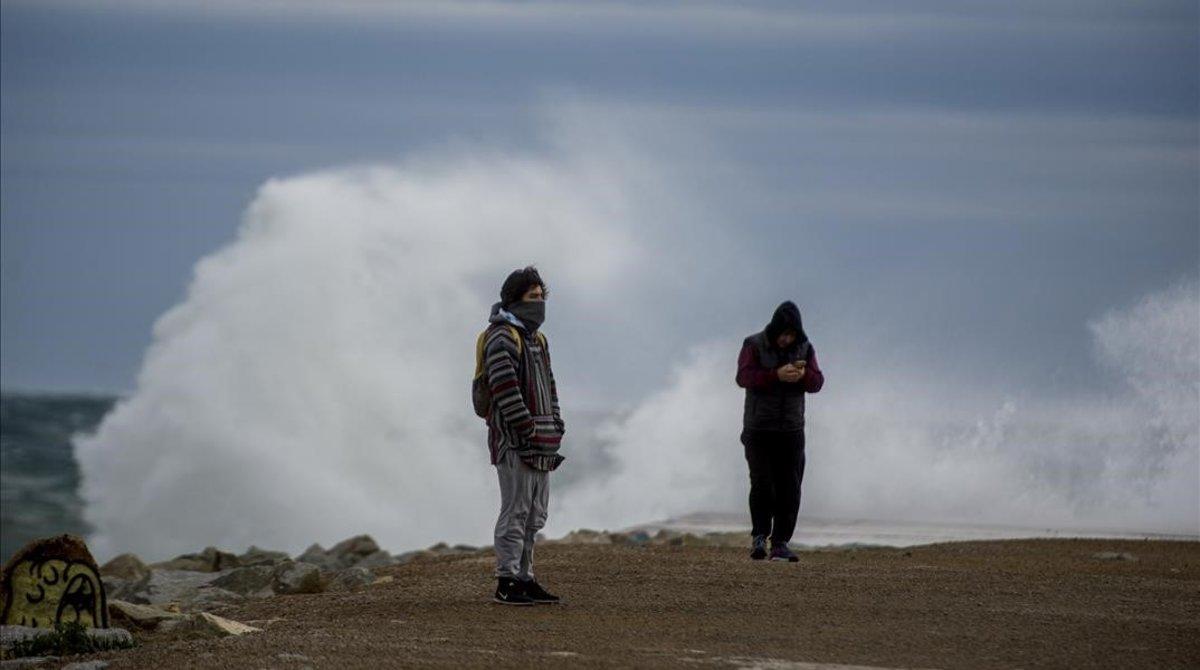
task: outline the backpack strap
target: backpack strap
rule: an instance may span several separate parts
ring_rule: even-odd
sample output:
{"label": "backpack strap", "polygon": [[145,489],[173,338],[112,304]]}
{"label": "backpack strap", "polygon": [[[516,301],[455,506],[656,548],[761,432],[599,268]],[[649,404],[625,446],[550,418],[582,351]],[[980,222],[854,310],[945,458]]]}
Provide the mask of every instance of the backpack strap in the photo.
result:
{"label": "backpack strap", "polygon": [[[479,334],[476,345],[476,366],[474,378],[479,379],[483,374],[483,360],[487,336],[492,330],[491,326]],[[523,345],[523,341],[517,328],[510,324],[505,324],[516,343],[517,356],[521,356]],[[543,345],[545,344],[544,336],[539,331],[538,336]]]}

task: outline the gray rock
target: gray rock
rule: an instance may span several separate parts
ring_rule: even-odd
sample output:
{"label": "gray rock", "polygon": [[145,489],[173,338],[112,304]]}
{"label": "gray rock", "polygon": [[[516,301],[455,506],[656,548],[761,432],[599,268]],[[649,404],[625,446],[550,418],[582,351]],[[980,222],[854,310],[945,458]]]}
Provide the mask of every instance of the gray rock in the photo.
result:
{"label": "gray rock", "polygon": [[149,605],[143,605],[117,600],[109,599],[108,603],[111,621],[122,626],[147,630],[152,630],[164,621],[182,618],[183,614],[168,611]]}
{"label": "gray rock", "polygon": [[369,569],[359,566],[355,566],[337,572],[330,578],[326,587],[326,591],[352,591],[372,584],[375,579],[374,573]]}
{"label": "gray rock", "polygon": [[208,547],[198,554],[185,554],[165,562],[153,564],[151,569],[181,570],[201,572],[215,572],[240,567],[240,562],[237,556],[229,552],[225,552],[213,547]]}
{"label": "gray rock", "polygon": [[273,570],[272,581],[273,591],[278,594],[316,593],[322,591],[322,582],[320,572],[317,566],[307,563],[293,562],[289,560],[276,566]]}
{"label": "gray rock", "polygon": [[240,568],[226,572],[211,582],[207,586],[224,589],[246,596],[255,597],[265,597],[271,595],[274,570],[274,566],[269,564]]}
{"label": "gray rock", "polygon": [[333,555],[348,565],[353,564],[365,557],[381,550],[378,544],[368,535],[359,535],[340,542],[330,549],[328,553]]}
{"label": "gray rock", "polygon": [[94,660],[92,661],[71,663],[63,666],[60,670],[102,670],[110,665],[109,662],[101,660]]}
{"label": "gray rock", "polygon": [[343,567],[337,556],[331,554],[325,550],[318,544],[312,544],[304,553],[297,557],[296,562],[301,562],[315,565],[323,571],[335,571]]}
{"label": "gray rock", "polygon": [[[115,577],[103,576],[101,578],[106,594],[106,598],[110,600],[114,599],[125,600],[127,595],[133,592],[133,588],[138,582]],[[143,578],[148,578],[148,574]]]}
{"label": "gray rock", "polygon": [[244,567],[265,565],[272,566],[290,558],[287,552],[266,550],[252,545],[246,552],[238,557],[240,565]]}
{"label": "gray rock", "polygon": [[220,577],[221,573],[201,572],[186,570],[178,570],[156,569],[151,572],[147,579],[131,588],[121,599],[138,604],[162,604],[172,602],[182,602],[194,596],[197,590]]}
{"label": "gray rock", "polygon": [[143,563],[135,554],[127,553],[116,557],[100,567],[100,573],[104,578],[113,577],[131,581],[137,581],[143,578],[150,572],[150,568]]}
{"label": "gray rock", "polygon": [[307,557],[318,557],[325,556],[329,553],[318,543],[314,543],[307,548],[304,553],[299,556],[296,560],[300,561]]}

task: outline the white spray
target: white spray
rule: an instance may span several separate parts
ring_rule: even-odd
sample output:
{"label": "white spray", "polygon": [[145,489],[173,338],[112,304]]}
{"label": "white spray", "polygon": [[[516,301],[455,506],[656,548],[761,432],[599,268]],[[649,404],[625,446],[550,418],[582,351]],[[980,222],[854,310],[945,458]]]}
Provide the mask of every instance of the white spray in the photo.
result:
{"label": "white spray", "polygon": [[[156,559],[210,544],[237,549],[253,543],[293,551],[367,531],[393,551],[440,541],[488,542],[497,493],[479,422],[469,412],[470,349],[499,281],[513,268],[539,259],[556,293],[573,296],[575,316],[606,315],[586,325],[606,347],[575,349],[553,339],[555,311],[549,324],[557,369],[597,369],[597,358],[622,356],[622,333],[654,338],[658,322],[653,301],[635,307],[620,298],[639,286],[660,285],[702,245],[718,264],[734,265],[720,235],[699,230],[704,194],[681,195],[653,164],[608,143],[556,147],[562,157],[461,154],[385,167],[330,171],[267,182],[250,205],[237,240],[198,264],[187,297],[158,321],[133,394],[114,409],[95,434],[76,441],[93,547],[101,557],[128,550]],[[1036,411],[1014,400],[971,430],[945,429],[945,405],[955,394],[926,379],[898,385],[823,359],[832,381],[811,406],[805,512],[827,515],[1110,525],[1188,531],[1197,529],[1197,349],[1197,290],[1191,285],[1100,320],[1093,326],[1103,360],[1117,362],[1133,386],[1103,406],[1073,401]],[[739,334],[730,331],[723,341],[692,348],[667,384],[602,429],[612,469],[576,475],[555,493],[550,532],[585,524],[612,528],[695,510],[740,509],[745,497],[745,468],[738,439],[741,400],[732,380]],[[563,391],[568,403],[590,393],[584,380]],[[595,442],[569,430],[567,448]]]}

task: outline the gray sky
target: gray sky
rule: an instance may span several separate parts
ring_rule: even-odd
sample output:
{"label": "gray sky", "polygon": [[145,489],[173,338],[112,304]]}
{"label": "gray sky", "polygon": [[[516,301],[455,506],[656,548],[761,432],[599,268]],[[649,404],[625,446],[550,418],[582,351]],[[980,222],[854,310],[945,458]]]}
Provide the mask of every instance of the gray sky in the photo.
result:
{"label": "gray sky", "polygon": [[[651,292],[674,330],[638,355],[587,371],[615,390],[632,376],[639,392],[663,382],[645,367],[672,357],[680,345],[759,327],[779,299],[797,298],[819,350],[836,359],[879,350],[954,374],[1024,386],[1081,388],[1096,383],[1086,322],[1199,271],[1200,30],[1195,2],[918,2],[902,10],[888,2],[786,3],[337,3],[146,3],[5,2],[0,10],[2,96],[0,374],[5,389],[129,391],[156,318],[181,298],[196,260],[229,242],[255,189],[269,178],[337,165],[397,160],[418,152],[466,142],[523,152],[544,149],[546,116],[564,108],[584,108],[663,163],[695,193],[714,193],[710,226],[678,231],[682,245],[714,226],[740,243],[714,267],[698,254],[693,283],[666,276]],[[585,339],[578,320],[558,322],[559,351]]]}

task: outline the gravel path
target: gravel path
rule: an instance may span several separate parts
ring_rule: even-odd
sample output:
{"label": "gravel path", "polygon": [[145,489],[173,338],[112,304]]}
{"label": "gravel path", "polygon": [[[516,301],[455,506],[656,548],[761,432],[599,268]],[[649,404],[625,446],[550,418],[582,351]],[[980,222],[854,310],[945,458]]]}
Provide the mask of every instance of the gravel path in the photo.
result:
{"label": "gravel path", "polygon": [[[379,571],[395,580],[354,593],[274,597],[218,613],[265,629],[262,633],[218,640],[145,639],[137,650],[87,657],[110,660],[113,668],[197,667],[202,668],[558,667],[749,667],[796,670],[838,664],[896,668],[1200,668],[1200,542],[1080,540],[1026,540],[955,543],[900,549],[862,549],[803,553],[799,564],[751,562],[743,549],[716,547],[583,545],[548,545],[538,551],[542,583],[568,600],[565,605],[518,608],[491,604],[491,553],[423,559]],[[1096,558],[1102,552],[1135,557]]]}

